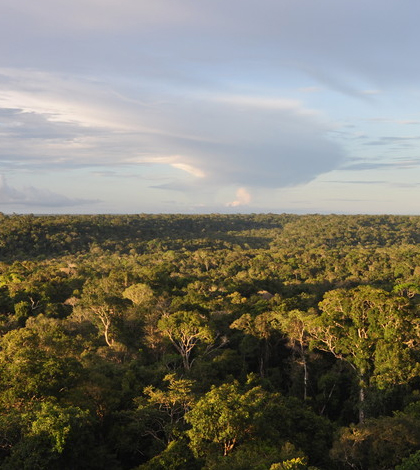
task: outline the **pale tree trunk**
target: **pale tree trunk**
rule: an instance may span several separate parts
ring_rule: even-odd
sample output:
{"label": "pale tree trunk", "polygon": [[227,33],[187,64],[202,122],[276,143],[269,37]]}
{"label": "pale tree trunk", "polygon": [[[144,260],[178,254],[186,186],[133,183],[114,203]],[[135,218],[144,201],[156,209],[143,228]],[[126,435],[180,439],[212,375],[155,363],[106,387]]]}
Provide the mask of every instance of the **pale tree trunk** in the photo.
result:
{"label": "pale tree trunk", "polygon": [[365,418],[364,404],[365,400],[365,388],[363,382],[361,382],[359,390],[359,423],[361,424],[364,422]]}
{"label": "pale tree trunk", "polygon": [[109,328],[111,324],[111,323],[108,318],[104,322],[103,320],[104,330],[104,334],[105,340],[108,346],[111,347],[113,343],[111,339],[110,341],[109,334]]}
{"label": "pale tree trunk", "polygon": [[306,359],[302,353],[302,360],[304,372],[304,381],[303,379],[304,385],[304,399],[306,402],[307,397],[308,379],[308,371]]}
{"label": "pale tree trunk", "polygon": [[110,310],[106,307],[101,306],[99,307],[92,307],[93,312],[97,315],[101,322],[103,326],[104,330],[104,337],[106,342],[109,347],[113,347],[114,340],[110,336],[110,329],[112,322],[112,316],[115,312],[112,310]]}
{"label": "pale tree trunk", "polygon": [[359,423],[362,423],[361,424],[365,421],[366,417],[365,408],[366,392],[368,380],[367,382],[366,378],[366,374],[364,370],[363,369],[360,373],[359,378]]}

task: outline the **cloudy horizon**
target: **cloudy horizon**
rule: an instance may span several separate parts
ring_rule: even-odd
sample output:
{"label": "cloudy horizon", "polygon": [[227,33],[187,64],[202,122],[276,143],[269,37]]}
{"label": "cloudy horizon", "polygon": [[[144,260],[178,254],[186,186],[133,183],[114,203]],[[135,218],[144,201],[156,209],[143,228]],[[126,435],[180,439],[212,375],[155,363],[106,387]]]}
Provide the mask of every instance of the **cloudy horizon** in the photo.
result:
{"label": "cloudy horizon", "polygon": [[34,4],[26,0],[3,0],[1,10],[0,81],[0,211],[6,213],[196,213],[225,212],[370,213],[417,214],[420,179],[420,66],[415,55],[420,34],[416,23],[420,5],[413,1],[338,2],[331,0],[241,0],[193,2],[189,0],[120,0],[78,0],[58,2],[42,0]]}

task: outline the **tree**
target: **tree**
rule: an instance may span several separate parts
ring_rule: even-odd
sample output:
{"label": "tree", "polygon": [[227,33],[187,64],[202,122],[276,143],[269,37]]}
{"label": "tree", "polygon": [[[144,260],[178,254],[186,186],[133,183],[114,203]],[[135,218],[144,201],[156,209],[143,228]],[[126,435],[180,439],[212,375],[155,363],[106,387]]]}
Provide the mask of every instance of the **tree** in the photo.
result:
{"label": "tree", "polygon": [[391,417],[371,418],[367,419],[362,423],[341,429],[332,447],[331,456],[334,460],[349,469],[376,470],[392,469],[411,453],[420,448],[420,427],[419,420],[404,413],[397,413]]}
{"label": "tree", "polygon": [[105,277],[97,280],[93,280],[89,279],[84,286],[80,307],[92,315],[94,320],[99,320],[99,324],[103,331],[104,338],[106,343],[109,347],[113,347],[115,343],[115,324],[121,316],[122,309],[121,288],[113,277]]}
{"label": "tree", "polygon": [[88,417],[88,412],[81,410],[80,408],[71,406],[67,407],[63,407],[52,402],[43,402],[35,416],[31,421],[29,436],[45,436],[51,442],[52,450],[60,454],[63,452],[76,428]]}
{"label": "tree", "polygon": [[138,339],[141,335],[141,340],[143,344],[148,346],[157,358],[162,345],[162,334],[157,325],[159,320],[164,312],[168,310],[169,303],[168,299],[162,296],[156,297],[151,287],[144,283],[138,283],[130,286],[122,292],[122,296],[132,301],[133,305],[132,308],[127,310],[126,320],[126,324],[130,326],[134,333],[134,337]]}
{"label": "tree", "polygon": [[262,345],[259,356],[259,370],[261,377],[264,377],[266,366],[268,362],[270,354],[270,338],[276,330],[275,327],[276,322],[275,319],[275,312],[270,311],[254,316],[249,313],[244,314],[230,325],[230,328],[237,329],[244,331],[245,333],[254,337],[261,341]]}
{"label": "tree", "polygon": [[61,321],[44,317],[42,314],[28,319],[26,327],[11,331],[2,337],[0,341],[0,399],[6,407],[22,400],[32,400],[41,399],[50,396],[58,396],[64,394],[69,388],[77,382],[81,374],[81,365],[77,358],[77,350],[80,346],[79,342],[67,334]]}
{"label": "tree", "polygon": [[136,400],[139,405],[139,410],[145,412],[145,418],[149,418],[150,424],[146,430],[146,434],[152,435],[156,439],[167,444],[174,440],[176,432],[183,421],[184,416],[190,409],[194,402],[194,397],[191,391],[193,382],[187,379],[177,378],[175,374],[167,374],[163,380],[168,383],[167,390],[162,390],[152,386],[149,386],[144,389],[144,394],[148,397]]}
{"label": "tree", "polygon": [[145,464],[139,466],[137,470],[202,470],[201,462],[196,460],[193,455],[184,438],[177,441],[171,441],[163,452],[155,456]]}
{"label": "tree", "polygon": [[236,381],[229,384],[224,384],[218,387],[214,387],[195,404],[191,411],[186,414],[186,421],[193,427],[187,433],[191,441],[191,446],[196,456],[202,456],[211,444],[215,445],[226,456],[240,443],[248,436],[252,434],[257,416],[261,411],[262,406],[267,397],[266,393],[258,386],[244,392]]}
{"label": "tree", "polygon": [[209,344],[213,342],[214,338],[214,334],[210,327],[206,318],[195,311],[178,311],[172,314],[166,314],[158,321],[158,327],[162,332],[169,339],[181,356],[185,370],[189,371],[195,359],[191,357],[191,353],[200,341]]}
{"label": "tree", "polygon": [[306,459],[298,457],[298,458],[289,459],[289,460],[281,462],[282,463],[275,463],[271,465],[270,470],[307,470],[308,468],[307,464],[306,463]]}
{"label": "tree", "polygon": [[420,450],[418,450],[418,451],[410,455],[404,459],[403,460],[401,464],[396,466],[394,470],[418,470],[420,467]]}
{"label": "tree", "polygon": [[294,353],[298,355],[299,361],[303,368],[303,397],[306,401],[308,392],[308,383],[309,377],[307,359],[308,353],[307,349],[310,341],[310,337],[308,333],[308,326],[315,318],[313,314],[297,310],[293,310],[286,313],[280,313],[276,315],[279,329],[286,334],[291,348]]}
{"label": "tree", "polygon": [[385,291],[368,286],[362,286],[349,290],[339,289],[327,292],[319,306],[322,314],[307,327],[317,348],[331,353],[336,357],[347,362],[356,372],[359,383],[359,422],[363,421],[365,416],[364,403],[367,388],[374,384],[379,387],[403,383],[416,374],[418,366],[413,353],[418,341],[418,322],[410,308],[407,299],[392,295]]}
{"label": "tree", "polygon": [[[302,405],[297,399],[284,397],[278,393],[268,392],[258,385],[253,386],[253,377],[249,376],[247,384],[241,386],[237,381],[225,383],[218,387],[214,387],[196,402],[185,418],[192,428],[187,431],[195,457],[206,457],[206,468],[213,469],[268,468],[273,463],[306,456],[315,463],[328,463],[328,450],[332,434],[331,426],[326,419],[318,416],[307,407]],[[267,458],[264,466],[258,466]]]}
{"label": "tree", "polygon": [[134,284],[130,286],[123,291],[122,296],[132,301],[135,305],[148,307],[152,300],[153,300],[154,296],[153,290],[147,284],[141,283],[137,283],[139,284]]}

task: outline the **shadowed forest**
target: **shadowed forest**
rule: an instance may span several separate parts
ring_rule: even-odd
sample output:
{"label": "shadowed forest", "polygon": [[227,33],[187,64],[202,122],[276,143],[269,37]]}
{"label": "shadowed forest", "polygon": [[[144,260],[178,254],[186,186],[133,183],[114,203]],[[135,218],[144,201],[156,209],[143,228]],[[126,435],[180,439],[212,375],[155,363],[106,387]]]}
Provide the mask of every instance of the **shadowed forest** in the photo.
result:
{"label": "shadowed forest", "polygon": [[34,469],[61,470],[341,470],[419,470],[420,466],[420,216],[258,215],[213,215],[41,216],[0,214],[0,468],[8,470]]}

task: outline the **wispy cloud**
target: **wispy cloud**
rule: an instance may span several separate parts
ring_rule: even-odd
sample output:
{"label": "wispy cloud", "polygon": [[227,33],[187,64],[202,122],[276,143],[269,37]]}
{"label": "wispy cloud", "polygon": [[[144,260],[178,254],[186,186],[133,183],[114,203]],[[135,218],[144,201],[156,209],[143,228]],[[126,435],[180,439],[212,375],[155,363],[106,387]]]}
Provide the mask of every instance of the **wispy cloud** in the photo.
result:
{"label": "wispy cloud", "polygon": [[72,207],[101,202],[98,200],[91,200],[76,198],[71,198],[61,194],[51,191],[45,189],[41,189],[31,186],[20,188],[16,188],[9,185],[3,175],[0,175],[0,206],[30,206],[54,208],[63,207]]}
{"label": "wispy cloud", "polygon": [[316,86],[311,86],[307,87],[304,87],[298,88],[298,91],[302,93],[317,93],[323,90],[321,89],[323,88]]}
{"label": "wispy cloud", "polygon": [[371,122],[386,123],[392,123],[404,125],[419,125],[420,121],[415,119],[400,119],[381,117],[373,117],[375,118],[370,118],[366,120]]}
{"label": "wispy cloud", "polygon": [[353,163],[342,166],[340,170],[362,171],[369,170],[388,170],[386,169],[395,170],[404,170],[416,168],[420,167],[420,159],[396,159],[395,161],[389,162],[384,162],[376,161]]}
{"label": "wispy cloud", "polygon": [[389,181],[381,180],[329,180],[324,182],[327,182],[325,183],[344,184],[349,184],[354,185],[352,184],[361,185],[378,185],[389,184]]}
{"label": "wispy cloud", "polygon": [[377,140],[366,142],[363,144],[366,146],[388,146],[393,144],[397,144],[407,147],[415,145],[416,141],[420,140],[420,136],[384,136],[386,137],[381,137]]}
{"label": "wispy cloud", "polygon": [[362,89],[361,94],[368,95],[378,95],[382,93],[382,91],[380,90],[363,90]]}

